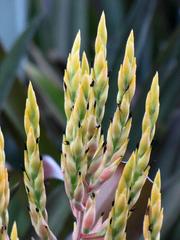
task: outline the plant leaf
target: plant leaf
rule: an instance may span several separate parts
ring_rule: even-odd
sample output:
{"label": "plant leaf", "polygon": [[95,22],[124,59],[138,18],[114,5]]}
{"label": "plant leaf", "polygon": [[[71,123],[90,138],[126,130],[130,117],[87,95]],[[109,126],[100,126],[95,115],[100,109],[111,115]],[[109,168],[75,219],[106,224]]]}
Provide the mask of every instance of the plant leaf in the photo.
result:
{"label": "plant leaf", "polygon": [[41,21],[43,15],[39,15],[34,19],[33,20],[27,28],[17,40],[12,48],[3,61],[0,67],[0,90],[1,88],[0,95],[0,108],[2,108],[3,104],[4,104],[6,99],[10,92],[12,86],[15,79],[15,75],[20,62],[26,51],[27,47],[27,45],[32,38],[35,32]]}

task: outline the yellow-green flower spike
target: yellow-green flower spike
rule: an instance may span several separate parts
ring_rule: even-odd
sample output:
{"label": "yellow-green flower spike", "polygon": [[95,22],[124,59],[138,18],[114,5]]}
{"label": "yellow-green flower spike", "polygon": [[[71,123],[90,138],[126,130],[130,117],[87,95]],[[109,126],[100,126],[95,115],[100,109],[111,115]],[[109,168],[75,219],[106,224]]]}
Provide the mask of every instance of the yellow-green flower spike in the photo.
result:
{"label": "yellow-green flower spike", "polygon": [[[117,188],[114,207],[111,212],[111,216],[112,220],[111,229],[113,238],[114,240],[116,235],[118,240],[124,239],[126,226],[127,225],[127,221],[118,222],[116,214],[115,214],[118,209],[118,200],[122,195],[125,188],[126,190],[126,199],[125,197],[126,202],[123,214],[126,216],[130,216],[130,211],[138,199],[142,188],[148,175],[149,169],[148,165],[150,157],[151,148],[151,144],[155,131],[155,125],[157,120],[159,109],[159,92],[158,77],[157,73],[153,79],[151,87],[146,100],[146,107],[144,116],[142,124],[142,136],[140,141],[139,148],[135,151],[132,154],[124,169]],[[121,214],[117,216],[121,219]]]}
{"label": "yellow-green flower spike", "polygon": [[[118,90],[117,103],[118,105],[112,121],[109,127],[107,137],[107,149],[105,154],[105,158],[106,164],[112,163],[119,158],[119,163],[125,153],[128,141],[129,134],[131,127],[130,106],[132,99],[134,95],[136,82],[136,60],[134,56],[134,39],[133,32],[132,30],[127,41],[124,59],[123,63],[120,67],[118,78]],[[123,144],[126,146],[122,149]]]}
{"label": "yellow-green flower spike", "polygon": [[163,210],[161,207],[161,182],[160,171],[158,171],[155,177],[151,193],[151,196],[148,202],[148,206],[146,214],[144,218],[143,230],[144,238],[146,240],[159,240],[160,238],[160,231],[162,226],[163,218]]}
{"label": "yellow-green flower spike", "polygon": [[[101,125],[103,117],[109,88],[108,69],[106,57],[107,34],[105,16],[103,13],[99,22],[95,44],[95,56],[93,68],[90,67],[84,51],[80,60],[80,33],[78,33],[75,40],[67,62],[67,67],[64,76],[65,106],[65,110],[67,118],[67,124],[65,133],[63,137],[63,141],[61,159],[61,163],[64,174],[66,192],[70,200],[71,207],[74,215],[77,219],[73,233],[74,239],[80,239],[80,234],[82,231],[82,223],[86,225],[83,235],[92,232],[93,225],[89,221],[93,219],[94,213],[89,215],[84,221],[87,203],[92,196],[96,196],[99,186],[111,177],[115,172],[126,151],[129,139],[129,135],[132,121],[130,111],[130,106],[135,92],[136,82],[136,59],[134,55],[134,35],[132,30],[127,41],[123,63],[120,67],[118,77],[118,82],[117,107],[107,133],[107,140],[105,141],[102,132]],[[128,162],[125,167],[118,186],[115,197],[115,201],[109,216],[109,223],[105,221],[107,225],[101,230],[101,236],[105,236],[106,240],[115,239],[122,240],[126,240],[126,232],[127,220],[130,215],[132,207],[138,199],[149,172],[149,162],[151,150],[151,144],[154,136],[157,118],[159,111],[159,95],[158,74],[156,74],[152,82],[151,88],[147,96],[144,117],[142,123],[142,135],[139,146],[132,154]],[[29,141],[30,145],[33,142],[31,137]],[[33,147],[29,150],[33,151]]]}
{"label": "yellow-green flower spike", "polygon": [[131,185],[130,202],[130,207],[132,207],[136,202],[139,197],[141,190],[146,179],[145,169],[148,168],[149,158],[150,160],[151,148],[151,144],[155,133],[156,123],[158,117],[159,111],[159,88],[158,77],[158,73],[156,73],[153,79],[150,90],[148,93],[146,100],[145,113],[143,118],[142,127],[142,134],[138,149],[137,150],[136,159],[136,163],[135,167],[133,180]]}
{"label": "yellow-green flower spike", "polygon": [[[133,171],[135,164],[135,154],[134,152],[131,156],[130,160],[128,162],[125,167],[119,183],[116,191],[114,204],[109,215],[109,222],[105,237],[106,240],[110,239],[115,240],[125,240],[126,238],[126,227],[128,216],[129,208],[128,204],[129,188],[130,185],[133,177]],[[111,235],[111,236],[108,235],[112,234]]]}
{"label": "yellow-green flower spike", "polygon": [[5,161],[4,142],[4,138],[1,129],[0,130],[0,229],[1,233],[0,236],[0,240],[6,240],[8,235],[7,236],[7,232],[9,217],[8,212],[9,196],[10,194],[9,189],[8,174],[7,169],[5,166]]}
{"label": "yellow-green flower spike", "polygon": [[11,234],[10,239],[13,240],[19,240],[18,235],[16,222],[14,222],[11,232]]}
{"label": "yellow-green flower spike", "polygon": [[76,37],[70,54],[69,55],[67,63],[67,65],[64,76],[64,86],[65,98],[65,102],[64,107],[65,105],[65,111],[67,119],[69,119],[73,108],[74,107],[74,103],[76,98],[76,94],[78,89],[81,78],[80,57],[80,44],[81,42],[80,31],[79,31]]}
{"label": "yellow-green flower spike", "polygon": [[105,105],[107,98],[109,85],[108,82],[108,71],[107,67],[106,54],[107,34],[105,16],[103,12],[98,26],[96,41],[95,44],[95,55],[93,71],[92,76],[93,80],[91,85],[93,89],[94,93],[95,111],[96,118],[97,124],[101,124],[104,115]]}
{"label": "yellow-green flower spike", "polygon": [[44,240],[49,240],[56,239],[51,231],[48,226],[48,223],[46,207],[46,195],[44,183],[44,177],[43,164],[40,158],[39,147],[40,130],[39,123],[39,109],[37,103],[35,94],[31,82],[28,88],[28,96],[26,102],[25,114],[24,119],[25,130],[27,138],[26,143],[26,148],[24,152],[24,164],[25,168],[24,175],[24,181],[27,194],[29,202],[29,210],[31,218],[32,223],[39,237]]}
{"label": "yellow-green flower spike", "polygon": [[[118,78],[118,87],[117,104],[117,108],[114,114],[114,116],[110,124],[107,135],[107,143],[105,147],[105,150],[101,166],[96,175],[95,180],[96,184],[98,184],[98,181],[102,183],[112,176],[119,164],[123,157],[125,153],[127,148],[129,135],[131,127],[130,106],[132,99],[134,95],[136,82],[136,60],[134,54],[134,40],[133,31],[131,31],[127,41],[124,59],[123,63],[120,67]],[[99,179],[97,182],[97,177]]]}

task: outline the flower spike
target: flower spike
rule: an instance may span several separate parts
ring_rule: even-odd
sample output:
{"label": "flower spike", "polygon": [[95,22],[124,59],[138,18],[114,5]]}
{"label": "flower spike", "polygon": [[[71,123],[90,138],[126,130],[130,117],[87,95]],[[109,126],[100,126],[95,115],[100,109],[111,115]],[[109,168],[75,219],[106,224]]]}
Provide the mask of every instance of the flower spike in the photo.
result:
{"label": "flower spike", "polygon": [[[125,239],[126,232],[127,221],[123,221],[122,223],[118,222],[118,226],[116,223],[117,215],[114,213],[118,212],[118,200],[123,193],[124,189],[127,189],[126,198],[125,197],[126,202],[126,206],[124,209],[126,213],[126,217],[130,215],[130,211],[137,201],[141,192],[143,186],[145,182],[148,175],[149,169],[148,163],[150,158],[151,148],[151,143],[153,139],[155,131],[155,127],[158,115],[159,109],[159,93],[158,77],[157,73],[153,79],[151,87],[146,99],[146,107],[144,116],[142,124],[142,134],[139,146],[137,150],[133,152],[125,167],[119,182],[118,187],[116,193],[115,201],[114,210],[112,209],[111,213],[112,217],[112,221],[115,224],[111,226],[112,230],[112,236],[116,235],[119,240]],[[122,217],[118,215],[119,219]]]}
{"label": "flower spike", "polygon": [[43,164],[40,158],[39,147],[40,128],[39,125],[39,109],[37,103],[35,94],[31,83],[29,83],[28,92],[28,96],[26,102],[25,115],[24,120],[25,128],[27,139],[26,144],[27,148],[24,152],[24,167],[25,165],[24,180],[25,186],[29,202],[30,213],[32,224],[34,227],[36,232],[41,239],[55,240],[56,239],[50,229],[48,225],[48,218],[46,208],[46,195],[44,183],[44,177]]}

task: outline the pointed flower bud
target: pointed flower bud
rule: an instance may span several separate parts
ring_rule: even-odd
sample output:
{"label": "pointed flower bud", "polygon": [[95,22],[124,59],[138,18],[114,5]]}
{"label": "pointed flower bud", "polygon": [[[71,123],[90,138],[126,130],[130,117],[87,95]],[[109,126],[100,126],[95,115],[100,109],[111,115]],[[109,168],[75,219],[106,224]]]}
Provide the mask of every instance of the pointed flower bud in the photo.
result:
{"label": "pointed flower bud", "polygon": [[151,198],[149,199],[148,206],[146,214],[144,218],[143,230],[144,238],[145,240],[154,239],[160,239],[160,231],[162,226],[163,218],[163,210],[161,207],[161,194],[160,190],[161,188],[160,171],[158,171],[154,180],[154,181],[151,193]]}

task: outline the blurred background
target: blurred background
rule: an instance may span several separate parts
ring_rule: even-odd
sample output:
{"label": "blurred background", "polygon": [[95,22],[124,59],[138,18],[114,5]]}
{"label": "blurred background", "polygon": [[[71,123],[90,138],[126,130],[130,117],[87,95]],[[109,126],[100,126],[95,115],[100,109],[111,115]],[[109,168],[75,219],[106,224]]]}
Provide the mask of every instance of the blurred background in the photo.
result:
{"label": "blurred background", "polygon": [[[161,104],[160,113],[151,159],[151,176],[152,178],[159,167],[161,170],[164,213],[165,217],[162,232],[161,240],[180,240],[180,120],[180,2],[176,0],[116,0],[110,1],[104,0],[0,0],[0,121],[6,142],[5,150],[8,162],[14,170],[10,172],[11,195],[10,212],[10,228],[15,219],[19,228],[20,239],[29,239],[34,233],[30,223],[27,207],[28,205],[24,190],[22,175],[23,161],[23,152],[25,139],[23,117],[28,81],[31,80],[36,92],[41,113],[41,136],[40,147],[42,154],[49,154],[59,163],[62,136],[66,122],[63,107],[63,93],[62,86],[64,69],[66,65],[66,60],[76,34],[79,29],[81,30],[82,42],[82,49],[87,52],[89,62],[93,64],[94,52],[94,44],[98,21],[103,10],[105,11],[108,31],[108,60],[109,66],[110,88],[103,125],[105,133],[115,108],[117,87],[117,73],[124,53],[125,43],[131,29],[134,29],[137,64],[137,89],[132,108],[133,124],[128,152],[131,152],[139,142],[141,131],[141,122],[144,110],[145,98],[155,71],[159,71],[161,93],[160,100]],[[50,225],[55,234],[63,239],[69,234],[73,226],[73,220],[64,190],[63,183],[57,180],[46,181],[48,196],[48,208]]]}

